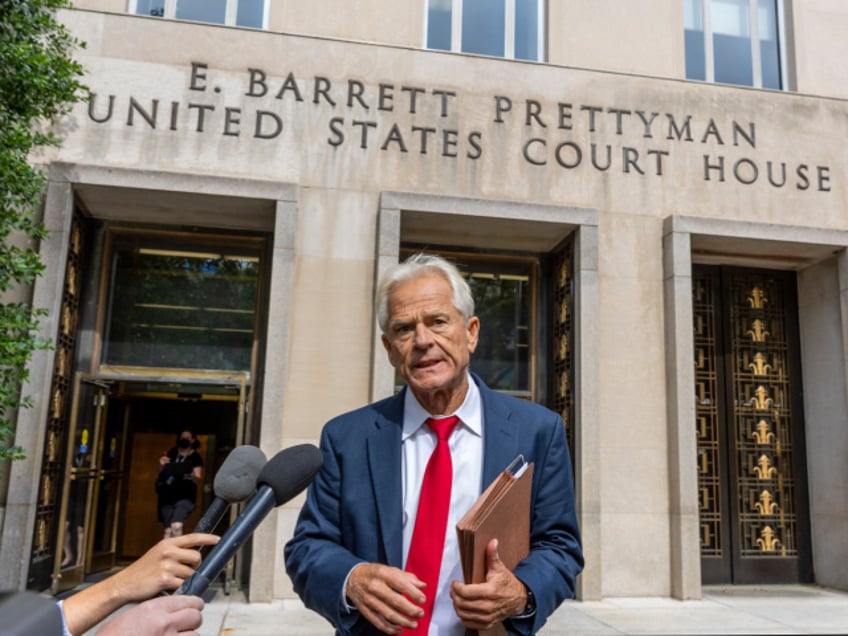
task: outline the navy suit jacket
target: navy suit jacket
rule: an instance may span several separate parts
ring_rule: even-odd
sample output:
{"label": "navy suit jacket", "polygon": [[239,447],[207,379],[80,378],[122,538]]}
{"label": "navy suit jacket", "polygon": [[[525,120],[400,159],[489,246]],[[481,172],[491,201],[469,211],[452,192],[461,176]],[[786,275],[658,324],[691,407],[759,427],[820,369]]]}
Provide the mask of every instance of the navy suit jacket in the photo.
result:
{"label": "navy suit jacket", "polygon": [[[357,612],[347,613],[341,602],[344,582],[353,565],[363,562],[377,562],[402,568],[402,520],[401,443],[405,389],[397,395],[334,418],[323,429],[320,444],[324,465],[310,486],[291,540],[285,546],[286,569],[303,604],[329,619],[339,634],[362,635],[382,634]],[[536,611],[532,617],[506,621],[509,633],[534,634],[563,600],[574,596],[575,577],[582,570],[583,560],[576,515],[571,465],[562,418],[542,406],[492,391],[477,377],[472,375],[481,392],[484,428],[483,490],[520,454],[535,465],[532,490],[530,554],[512,571],[535,595]]]}

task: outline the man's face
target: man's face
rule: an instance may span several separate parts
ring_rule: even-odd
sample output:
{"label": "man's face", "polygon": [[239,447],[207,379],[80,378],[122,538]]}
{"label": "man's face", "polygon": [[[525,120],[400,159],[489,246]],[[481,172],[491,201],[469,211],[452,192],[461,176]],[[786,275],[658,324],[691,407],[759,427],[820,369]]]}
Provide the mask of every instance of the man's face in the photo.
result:
{"label": "man's face", "polygon": [[388,299],[388,330],[382,339],[392,365],[398,370],[420,402],[426,407],[427,395],[442,392],[450,393],[464,385],[471,353],[476,349],[480,321],[472,316],[466,324],[453,302],[451,288],[447,280],[438,273],[427,273],[396,285]]}

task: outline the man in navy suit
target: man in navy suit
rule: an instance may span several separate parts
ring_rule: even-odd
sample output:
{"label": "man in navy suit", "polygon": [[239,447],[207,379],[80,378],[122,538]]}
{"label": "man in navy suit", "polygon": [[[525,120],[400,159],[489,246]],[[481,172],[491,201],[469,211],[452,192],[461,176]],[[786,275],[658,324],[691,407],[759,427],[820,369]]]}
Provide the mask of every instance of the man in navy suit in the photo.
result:
{"label": "man in navy suit", "polygon": [[[569,456],[562,418],[541,406],[494,392],[469,371],[470,357],[477,345],[479,326],[470,289],[455,266],[440,257],[418,254],[387,271],[379,284],[376,302],[378,318],[389,360],[407,383],[401,393],[328,421],[321,435],[323,467],[310,486],[294,534],[285,547],[286,569],[304,604],[330,620],[338,634],[412,634],[424,636],[463,636],[466,629],[486,629],[502,622],[510,634],[534,634],[563,600],[574,596],[575,580],[583,566]],[[482,583],[464,584],[454,526],[479,496],[519,453],[535,465],[532,487],[530,554],[511,571],[500,561],[496,539],[487,546],[487,579]],[[441,565],[436,564],[437,580],[410,569],[406,561],[423,531],[412,541],[417,518],[430,519],[430,496],[420,497],[428,462],[441,445],[431,420],[450,416],[455,422],[447,440],[452,471],[449,475],[449,508]]]}

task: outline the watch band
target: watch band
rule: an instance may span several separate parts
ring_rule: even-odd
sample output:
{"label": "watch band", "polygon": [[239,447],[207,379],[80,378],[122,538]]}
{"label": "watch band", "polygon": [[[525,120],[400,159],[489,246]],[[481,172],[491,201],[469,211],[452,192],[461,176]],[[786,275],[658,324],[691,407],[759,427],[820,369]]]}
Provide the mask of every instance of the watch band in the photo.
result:
{"label": "watch band", "polygon": [[527,598],[525,607],[522,613],[524,615],[529,615],[534,613],[536,609],[536,604],[534,595],[532,591],[527,587]]}

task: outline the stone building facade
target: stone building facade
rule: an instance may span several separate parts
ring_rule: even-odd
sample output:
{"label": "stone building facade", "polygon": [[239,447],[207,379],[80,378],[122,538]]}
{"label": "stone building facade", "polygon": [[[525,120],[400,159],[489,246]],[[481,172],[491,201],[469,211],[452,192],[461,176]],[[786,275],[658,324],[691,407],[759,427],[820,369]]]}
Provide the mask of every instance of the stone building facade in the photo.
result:
{"label": "stone building facade", "polygon": [[[687,2],[600,3],[594,0],[549,0],[537,14],[539,62],[427,48],[435,1],[261,2],[261,28],[238,27],[234,0],[227,2],[229,26],[179,19],[170,0],[162,15],[142,15],[142,1],[80,0],[60,17],[87,46],[79,55],[92,96],[60,125],[63,147],[38,159],[50,174],[42,217],[50,233],[40,250],[49,272],[33,286],[33,303],[50,311],[42,327],[58,346],[35,357],[30,387],[37,405],[19,414],[18,437],[30,455],[6,470],[0,553],[3,587],[59,589],[135,553],[159,537],[134,507],[153,498],[146,459],[188,421],[204,438],[208,468],[236,443],[258,444],[269,456],[294,443],[314,442],[329,417],[393,392],[396,382],[379,341],[372,306],[375,278],[406,252],[426,248],[455,258],[486,293],[502,295],[511,315],[499,314],[494,299],[480,302],[499,342],[478,365],[488,382],[561,411],[568,427],[587,564],[578,597],[637,596],[700,597],[702,583],[812,582],[848,590],[845,483],[848,479],[848,153],[848,69],[827,61],[843,59],[848,13],[839,0],[778,1],[781,90],[687,80]],[[270,514],[227,579],[245,584],[253,601],[292,596],[281,555],[302,501],[300,497]],[[724,4],[713,2],[713,27]]]}

